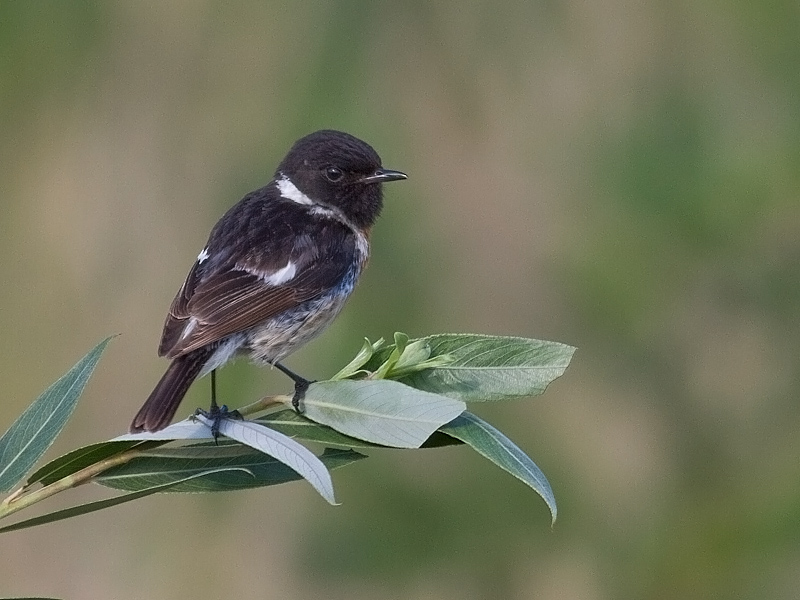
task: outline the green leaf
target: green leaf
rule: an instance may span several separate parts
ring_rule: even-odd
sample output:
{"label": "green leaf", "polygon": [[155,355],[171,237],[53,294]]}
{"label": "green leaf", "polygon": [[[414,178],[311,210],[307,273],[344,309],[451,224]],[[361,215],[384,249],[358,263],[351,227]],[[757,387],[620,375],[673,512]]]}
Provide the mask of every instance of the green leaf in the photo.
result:
{"label": "green leaf", "polygon": [[557,508],[555,498],[551,487],[544,474],[530,458],[501,432],[475,415],[466,411],[451,422],[441,427],[441,431],[468,444],[480,454],[529,486],[543,498],[550,510],[553,524],[557,516]]}
{"label": "green leaf", "polygon": [[[327,426],[315,422],[298,413],[292,409],[285,409],[258,418],[254,420],[291,437],[330,446],[335,446],[347,448],[385,448],[386,446],[369,442],[343,434]],[[437,431],[430,436],[421,447],[426,448],[433,448],[464,444],[460,441]]]}
{"label": "green leaf", "polygon": [[405,376],[423,370],[443,366],[450,364],[452,360],[449,355],[443,354],[435,357],[431,357],[431,349],[426,340],[417,340],[408,343],[400,356],[394,365],[384,374],[384,378],[391,379],[401,379]]}
{"label": "green leaf", "polygon": [[159,441],[164,442],[180,440],[211,439],[215,439],[210,428],[206,423],[199,420],[195,414],[183,420],[173,423],[163,429],[151,432],[147,431],[132,433],[126,433],[110,440],[110,443],[135,441],[139,442],[150,441]]}
{"label": "green leaf", "polygon": [[[274,458],[246,446],[205,443],[196,445],[173,448],[164,447],[147,451],[127,463],[112,468],[95,478],[96,482],[108,487],[128,491],[141,491],[157,485],[175,484],[165,492],[206,492],[229,491],[274,485],[302,479],[296,471]],[[319,458],[328,469],[334,469],[367,457],[353,450],[325,450]],[[211,469],[221,469],[200,479],[190,478]],[[239,469],[231,472],[225,469]]]}
{"label": "green leaf", "polygon": [[[370,442],[340,433],[328,426],[317,423],[298,413],[293,409],[284,409],[251,420],[282,433],[290,437],[320,444],[327,447],[354,448],[387,448],[387,446]],[[421,448],[434,448],[457,445],[462,445],[463,442],[436,430],[422,445]],[[216,444],[217,446],[236,443],[230,440],[220,439]]]}
{"label": "green leaf", "polygon": [[218,474],[222,471],[238,470],[243,471],[245,469],[220,469],[216,470],[208,470],[193,474],[183,479],[150,487],[136,492],[112,498],[85,504],[57,511],[0,528],[0,533],[15,531],[70,518],[97,511],[137,499],[159,492],[167,491],[171,487],[199,478]]}
{"label": "green leaf", "polygon": [[411,388],[395,381],[370,379],[317,382],[310,386],[303,401],[304,413],[307,417],[347,435],[385,446],[405,448],[419,448],[437,428],[453,419],[466,408],[462,402]]}
{"label": "green leaf", "polygon": [[292,409],[284,409],[253,420],[291,437],[322,444],[328,446],[336,446],[348,448],[374,448],[383,446],[343,434],[327,426],[315,422],[298,413]]}
{"label": "green leaf", "polygon": [[118,437],[115,441],[148,440],[168,440],[213,439],[215,447],[220,448],[227,441],[234,441],[264,453],[278,460],[292,469],[304,478],[331,504],[335,504],[332,482],[328,470],[315,454],[289,436],[261,423],[237,418],[224,418],[218,424],[218,431],[223,437],[215,440],[212,431],[212,420],[204,415],[196,415],[183,421],[176,423],[156,432],[145,432],[130,434]]}
{"label": "green leaf", "polygon": [[109,337],[96,346],[71,369],[37,398],[10,427],[0,439],[0,491],[10,491],[36,463],[50,446],[63,428],[74,409],[81,394],[101,355],[111,338]]}
{"label": "green leaf", "polygon": [[165,442],[141,442],[137,441],[121,442],[110,441],[89,445],[72,451],[51,461],[39,469],[29,477],[26,487],[40,481],[42,485],[48,485],[67,476],[71,475],[82,469],[137,446],[144,448],[157,447]]}
{"label": "green leaf", "polygon": [[[329,472],[320,459],[304,446],[290,437],[255,422],[237,419],[228,418],[222,420],[219,425],[219,430],[221,434],[275,458],[291,468],[309,482],[320,495],[332,505],[336,505],[332,481]],[[210,425],[210,419],[198,415],[196,418]]]}
{"label": "green leaf", "polygon": [[430,355],[430,349],[428,345],[420,340],[409,343],[407,339],[404,348],[393,368],[393,372],[403,372],[412,367],[428,359]]}
{"label": "green leaf", "polygon": [[491,401],[504,400],[541,394],[552,381],[562,375],[569,364],[575,348],[561,343],[515,337],[490,336],[471,334],[441,334],[420,339],[429,345],[432,359],[443,355],[448,357],[448,363],[412,373],[398,380],[417,389],[467,401]]}
{"label": "green leaf", "polygon": [[383,338],[378,339],[374,344],[370,342],[368,338],[364,338],[364,344],[358,354],[347,365],[330,379],[333,380],[347,379],[362,374],[366,374],[366,372],[362,371],[362,367],[367,363],[377,350],[383,347],[385,343]]}
{"label": "green leaf", "polygon": [[394,345],[398,352],[398,356],[402,355],[405,351],[406,346],[410,339],[408,335],[402,332],[395,332],[393,338],[394,336]]}
{"label": "green leaf", "polygon": [[382,363],[377,367],[370,369],[373,373],[374,378],[379,379],[384,379],[388,377],[388,374],[394,367],[399,360],[409,339],[407,335],[401,332],[395,332],[394,337],[395,343],[386,348],[386,352],[380,354]]}

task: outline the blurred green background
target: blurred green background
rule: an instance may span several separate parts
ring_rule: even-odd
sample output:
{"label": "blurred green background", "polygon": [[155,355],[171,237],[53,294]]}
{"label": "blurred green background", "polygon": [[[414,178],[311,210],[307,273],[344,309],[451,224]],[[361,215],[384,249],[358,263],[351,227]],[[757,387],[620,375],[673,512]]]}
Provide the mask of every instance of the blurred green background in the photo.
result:
{"label": "blurred green background", "polygon": [[[122,433],[167,364],[155,352],[167,307],[216,219],[245,193],[265,183],[294,139],[319,128],[340,128],[371,142],[388,166],[408,172],[409,181],[387,187],[385,211],[374,232],[372,264],[345,312],[325,335],[287,362],[313,378],[330,375],[370,337],[455,331],[518,335],[563,341],[580,347],[567,374],[536,400],[476,407],[531,455],[549,477],[560,505],[559,520],[551,531],[546,505],[532,492],[464,447],[422,452],[383,452],[333,475],[341,506],[332,509],[305,483],[218,496],[161,496],[0,539],[0,595],[99,598],[560,599],[797,598],[800,582],[800,13],[797,2],[538,1],[502,2],[0,2],[0,292],[5,429],[32,399],[105,335],[118,332],[75,416],[49,456]],[[230,405],[246,404],[263,393],[289,391],[285,377],[242,363],[222,370],[219,389]],[[207,382],[193,388],[180,414],[207,403]],[[71,492],[70,502],[97,498],[106,492],[94,487]]]}

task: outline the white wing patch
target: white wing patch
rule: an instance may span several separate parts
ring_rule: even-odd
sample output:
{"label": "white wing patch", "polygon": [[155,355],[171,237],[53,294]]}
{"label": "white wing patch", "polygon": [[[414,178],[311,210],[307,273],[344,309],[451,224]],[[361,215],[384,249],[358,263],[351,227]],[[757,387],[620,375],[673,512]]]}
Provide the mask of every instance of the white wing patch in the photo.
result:
{"label": "white wing patch", "polygon": [[276,271],[269,275],[262,277],[263,281],[271,285],[281,285],[291,280],[296,275],[296,265],[291,260],[287,262],[286,266]]}
{"label": "white wing patch", "polygon": [[208,248],[204,248],[200,253],[197,258],[198,263],[201,264],[206,260],[209,258]]}
{"label": "white wing patch", "polygon": [[181,334],[180,339],[182,340],[188,337],[193,331],[196,327],[198,323],[198,319],[192,316]]}
{"label": "white wing patch", "polygon": [[282,197],[303,205],[313,205],[314,203],[311,199],[298,189],[288,177],[283,176],[276,181],[277,185]]}

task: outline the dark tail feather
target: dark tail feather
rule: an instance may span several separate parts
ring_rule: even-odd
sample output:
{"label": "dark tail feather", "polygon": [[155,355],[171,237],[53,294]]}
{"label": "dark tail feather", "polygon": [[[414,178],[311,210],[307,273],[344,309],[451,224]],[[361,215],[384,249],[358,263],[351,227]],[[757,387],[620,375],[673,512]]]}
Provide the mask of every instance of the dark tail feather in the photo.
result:
{"label": "dark tail feather", "polygon": [[174,359],[161,379],[136,415],[130,427],[130,433],[145,431],[157,431],[169,424],[182,400],[191,385],[200,373],[211,353],[208,349],[202,348],[183,356]]}

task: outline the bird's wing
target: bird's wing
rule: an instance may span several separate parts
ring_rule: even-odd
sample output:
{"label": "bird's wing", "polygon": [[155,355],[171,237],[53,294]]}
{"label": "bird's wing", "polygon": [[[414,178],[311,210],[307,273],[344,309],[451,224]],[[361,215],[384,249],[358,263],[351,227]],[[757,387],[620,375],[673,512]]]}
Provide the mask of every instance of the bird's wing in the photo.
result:
{"label": "bird's wing", "polygon": [[355,232],[337,221],[326,220],[305,226],[303,234],[291,236],[292,244],[287,247],[286,238],[279,240],[264,239],[257,245],[251,246],[238,262],[226,261],[215,263],[213,244],[209,244],[209,265],[197,260],[174,300],[166,320],[159,350],[160,355],[175,358],[253,326],[309,300],[319,297],[340,283],[355,262],[360,260]]}

